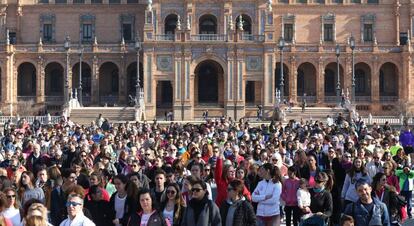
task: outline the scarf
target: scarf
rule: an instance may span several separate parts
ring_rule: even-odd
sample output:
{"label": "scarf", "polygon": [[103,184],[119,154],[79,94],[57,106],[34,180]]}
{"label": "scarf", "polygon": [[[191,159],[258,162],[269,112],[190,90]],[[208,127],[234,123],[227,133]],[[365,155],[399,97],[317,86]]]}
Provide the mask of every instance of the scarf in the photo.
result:
{"label": "scarf", "polygon": [[207,194],[200,200],[198,200],[194,198],[191,199],[189,203],[190,207],[194,210],[194,221],[197,225],[198,219],[201,213],[204,208],[204,207],[209,200],[208,201],[208,196]]}

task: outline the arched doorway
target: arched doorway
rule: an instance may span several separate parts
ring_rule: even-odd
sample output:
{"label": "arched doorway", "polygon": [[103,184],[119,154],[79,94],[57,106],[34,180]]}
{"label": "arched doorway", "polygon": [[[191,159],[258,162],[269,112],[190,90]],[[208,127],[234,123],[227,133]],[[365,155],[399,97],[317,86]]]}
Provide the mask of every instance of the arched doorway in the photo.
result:
{"label": "arched doorway", "polygon": [[32,63],[26,62],[19,65],[18,70],[17,93],[18,97],[26,97],[30,96],[31,97],[35,97],[36,95],[36,69],[35,67]]}
{"label": "arched doorway", "polygon": [[62,104],[64,100],[64,89],[66,88],[64,85],[64,69],[61,64],[60,64],[56,62],[53,62],[48,64],[45,68],[45,98],[46,102],[52,105]]}
{"label": "arched doorway", "polygon": [[[252,34],[252,22],[251,17],[245,14],[241,14],[242,18],[243,32],[246,34]],[[239,30],[239,28],[240,14],[236,19],[236,29]]]}
{"label": "arched doorway", "polygon": [[[324,88],[325,102],[336,102],[337,82],[338,82],[337,67],[337,62],[333,62],[328,64],[325,68],[324,83]],[[339,65],[339,72],[340,78],[339,76],[340,88],[340,96],[344,88],[344,84],[343,69],[341,65]]]}
{"label": "arched doorway", "polygon": [[[82,104],[87,105],[89,105],[91,101],[91,69],[89,65],[85,62],[82,62]],[[81,64],[77,63],[73,66],[72,71],[72,88],[77,90],[79,92],[79,65]]]}
{"label": "arched doorway", "polygon": [[214,16],[210,14],[206,14],[206,15],[201,16],[199,20],[199,34],[217,34],[217,18]]}
{"label": "arched doorway", "polygon": [[[133,97],[135,97],[136,93],[136,86],[137,70],[137,66],[136,62],[132,62],[127,68],[127,95]],[[139,75],[140,79],[140,87],[144,87],[144,75],[143,77],[144,72],[142,63],[140,61],[140,67],[139,65],[140,71]]]}
{"label": "arched doorway", "polygon": [[176,14],[170,14],[165,18],[164,27],[164,34],[171,35],[175,34],[176,26],[177,26],[177,22],[178,18]]}
{"label": "arched doorway", "polygon": [[380,100],[383,102],[391,102],[398,101],[399,79],[399,73],[398,69],[396,65],[390,62],[388,62],[383,64],[380,68],[379,88],[380,96]]}
{"label": "arched doorway", "polygon": [[[283,64],[283,80],[284,86],[283,90],[284,94],[284,99],[289,99],[289,70],[286,64]],[[281,80],[280,71],[280,62],[278,62],[277,64],[276,62],[275,77],[275,91],[280,89]]]}
{"label": "arched doorway", "polygon": [[223,80],[224,71],[220,64],[215,61],[211,60],[207,60],[202,62],[196,67],[195,72],[195,97],[196,105],[209,105],[218,106],[216,105],[224,106],[224,100],[223,96],[224,90],[224,78]]}
{"label": "arched doorway", "polygon": [[99,69],[99,101],[101,105],[104,105],[113,106],[117,103],[118,99],[119,85],[119,70],[116,64],[115,64],[111,62],[107,62],[103,64],[102,64],[100,68]]}
{"label": "arched doorway", "polygon": [[368,64],[362,62],[355,64],[355,100],[358,102],[367,102],[371,101],[371,70]]}
{"label": "arched doorway", "polygon": [[170,81],[157,81],[156,93],[156,97],[157,109],[156,108],[157,117],[161,117],[163,120],[166,119],[167,113],[172,112],[173,100],[173,91],[172,82]]}
{"label": "arched doorway", "polygon": [[303,96],[306,94],[307,102],[315,102],[316,100],[316,69],[313,64],[309,63],[310,62],[305,62],[300,65],[297,70],[297,95],[299,100],[301,101]]}

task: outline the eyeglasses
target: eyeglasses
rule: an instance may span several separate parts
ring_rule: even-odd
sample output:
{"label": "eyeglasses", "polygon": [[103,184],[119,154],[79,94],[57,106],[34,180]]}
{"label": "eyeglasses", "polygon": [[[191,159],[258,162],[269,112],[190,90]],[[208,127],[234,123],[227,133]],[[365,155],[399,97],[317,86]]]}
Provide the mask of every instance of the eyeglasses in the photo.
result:
{"label": "eyeglasses", "polygon": [[199,188],[192,188],[191,191],[194,192],[199,192],[203,189]]}
{"label": "eyeglasses", "polygon": [[210,169],[205,169],[205,171],[210,171]]}
{"label": "eyeglasses", "polygon": [[82,205],[82,203],[74,202],[67,202],[66,205],[66,207],[74,206],[75,207],[79,205]]}
{"label": "eyeglasses", "polygon": [[174,190],[167,190],[166,193],[172,195],[176,194],[176,191]]}
{"label": "eyeglasses", "polygon": [[227,191],[231,191],[235,189],[231,187],[229,187],[228,186]]}
{"label": "eyeglasses", "polygon": [[81,155],[81,157],[87,157],[86,153],[85,155]]}
{"label": "eyeglasses", "polygon": [[150,156],[150,153],[145,153],[145,156]]}
{"label": "eyeglasses", "polygon": [[345,158],[351,158],[351,156],[349,155],[344,155]]}
{"label": "eyeglasses", "polygon": [[138,167],[138,165],[130,165],[130,167],[134,167],[132,168]]}
{"label": "eyeglasses", "polygon": [[17,195],[7,195],[6,197],[10,199],[13,198],[17,197],[15,196]]}

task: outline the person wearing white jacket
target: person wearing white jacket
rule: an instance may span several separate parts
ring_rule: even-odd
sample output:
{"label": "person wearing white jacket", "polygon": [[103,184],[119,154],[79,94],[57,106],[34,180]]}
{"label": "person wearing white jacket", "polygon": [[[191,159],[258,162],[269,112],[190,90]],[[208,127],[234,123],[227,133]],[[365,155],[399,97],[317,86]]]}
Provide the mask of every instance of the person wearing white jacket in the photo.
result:
{"label": "person wearing white jacket", "polygon": [[260,173],[264,179],[259,182],[257,186],[252,195],[252,201],[258,203],[256,214],[257,218],[258,226],[280,226],[280,197],[282,192],[282,188],[280,172],[278,168],[269,163],[265,163],[260,169]]}

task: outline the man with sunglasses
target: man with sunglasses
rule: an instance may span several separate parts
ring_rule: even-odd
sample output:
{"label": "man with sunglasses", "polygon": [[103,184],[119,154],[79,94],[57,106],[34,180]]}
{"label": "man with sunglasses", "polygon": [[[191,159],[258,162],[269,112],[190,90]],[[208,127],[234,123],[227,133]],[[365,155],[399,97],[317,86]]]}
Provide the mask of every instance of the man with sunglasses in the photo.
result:
{"label": "man with sunglasses", "polygon": [[205,182],[200,179],[197,179],[191,183],[191,199],[184,213],[182,221],[182,226],[192,226],[196,225],[203,226],[212,225],[217,226],[221,226],[222,224],[219,208],[217,206],[213,201],[208,199],[208,195],[207,186]]}
{"label": "man with sunglasses", "polygon": [[70,196],[69,194],[66,204],[66,206],[68,214],[68,218],[61,223],[60,226],[95,226],[95,224],[88,218],[83,214],[83,201],[82,197],[76,194],[71,194]]}

